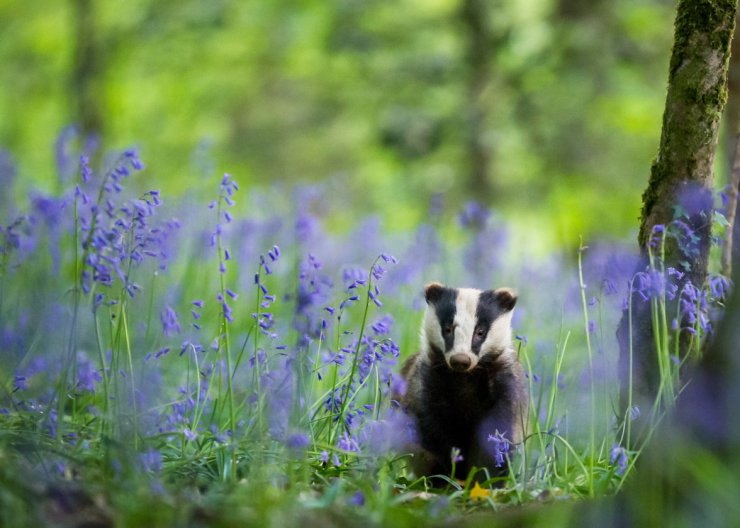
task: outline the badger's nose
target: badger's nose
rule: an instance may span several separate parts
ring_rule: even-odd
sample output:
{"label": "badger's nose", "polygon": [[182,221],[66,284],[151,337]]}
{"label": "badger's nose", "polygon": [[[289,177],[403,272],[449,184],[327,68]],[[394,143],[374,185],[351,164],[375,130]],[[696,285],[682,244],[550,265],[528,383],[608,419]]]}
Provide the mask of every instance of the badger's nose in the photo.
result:
{"label": "badger's nose", "polygon": [[468,370],[471,364],[471,358],[466,354],[460,353],[451,355],[449,359],[449,364],[452,369],[456,371],[462,372]]}

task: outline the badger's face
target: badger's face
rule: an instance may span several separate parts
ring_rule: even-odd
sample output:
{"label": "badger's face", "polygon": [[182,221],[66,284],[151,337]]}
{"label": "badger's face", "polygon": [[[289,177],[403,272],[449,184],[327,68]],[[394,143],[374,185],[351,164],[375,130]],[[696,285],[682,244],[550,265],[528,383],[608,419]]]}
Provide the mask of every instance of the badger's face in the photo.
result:
{"label": "badger's face", "polygon": [[464,372],[472,370],[485,355],[496,357],[512,347],[511,334],[511,315],[517,299],[515,292],[507,288],[483,291],[475,289],[455,289],[446,287],[438,283],[431,283],[425,287],[425,298],[427,303],[422,330],[422,347],[438,357],[443,356],[448,366],[455,371]]}

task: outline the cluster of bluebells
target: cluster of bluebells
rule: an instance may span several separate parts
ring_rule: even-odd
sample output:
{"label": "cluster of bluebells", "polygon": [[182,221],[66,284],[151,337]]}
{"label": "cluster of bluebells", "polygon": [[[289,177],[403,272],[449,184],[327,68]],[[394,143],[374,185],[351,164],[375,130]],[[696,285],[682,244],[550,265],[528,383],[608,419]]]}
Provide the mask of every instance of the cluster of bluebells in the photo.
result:
{"label": "cluster of bluebells", "polygon": [[22,231],[27,225],[27,218],[24,216],[20,216],[6,226],[0,225],[0,257],[3,267],[7,266],[10,255],[21,250],[23,241],[23,235]]}
{"label": "cluster of bluebells", "polygon": [[[695,336],[699,332],[705,335],[712,331],[712,324],[710,318],[710,308],[712,304],[724,302],[730,288],[730,281],[721,275],[709,274],[708,288],[700,288],[687,279],[686,271],[669,266],[665,268],[665,272],[659,271],[657,263],[652,266],[647,266],[644,271],[636,273],[631,282],[632,292],[641,300],[646,302],[655,299],[677,302],[679,307],[678,317],[671,319],[671,328],[675,331],[685,331]],[[699,253],[699,237],[691,228],[688,223],[680,219],[676,219],[666,226],[654,225],[649,245],[654,251],[665,237],[669,236],[675,240],[678,247],[686,258],[695,258]],[[659,261],[661,255],[654,255],[655,261]],[[683,261],[681,265],[688,266],[688,262]]]}
{"label": "cluster of bluebells", "polygon": [[374,368],[378,369],[381,380],[386,388],[390,386],[397,361],[400,354],[399,347],[390,336],[393,320],[392,316],[386,314],[377,320],[371,325],[372,335],[364,337],[360,350],[360,359],[358,363],[359,382],[361,383],[370,375]]}
{"label": "cluster of bluebells", "polygon": [[[233,179],[230,174],[225,173],[221,180],[219,188],[219,196],[217,200],[209,204],[210,209],[217,209],[218,215],[215,231],[211,234],[211,246],[216,248],[218,252],[218,265],[220,274],[226,274],[231,258],[231,253],[228,247],[225,246],[223,238],[224,232],[224,226],[232,223],[233,218],[229,210],[234,206],[233,195],[238,189],[238,185]],[[237,294],[232,290],[222,286],[215,296],[221,307],[221,311],[225,321],[230,323],[234,322],[232,309],[229,303],[229,299],[236,300]]]}
{"label": "cluster of bluebells", "polygon": [[200,385],[192,386],[183,385],[178,388],[179,397],[169,405],[167,410],[160,415],[159,424],[157,428],[157,433],[183,433],[186,439],[193,441],[197,438],[197,432],[193,428],[193,419],[195,411],[206,404],[209,400],[209,386],[214,368],[212,364],[207,364],[200,373]]}
{"label": "cluster of bluebells", "polygon": [[[144,168],[135,151],[123,152],[114,162],[112,168],[100,177],[93,171],[87,154],[79,157],[79,181],[72,196],[57,198],[38,196],[32,200],[34,221],[19,220],[2,228],[2,262],[13,252],[23,248],[23,230],[39,223],[47,227],[49,233],[48,246],[58,252],[52,252],[55,270],[62,266],[61,233],[76,226],[82,251],[81,290],[92,295],[95,307],[101,306],[113,286],[118,283],[129,297],[135,297],[140,287],[132,280],[131,271],[150,257],[164,267],[171,255],[167,246],[168,236],[179,224],[153,222],[162,202],[158,191],[150,191],[135,199],[127,199],[124,184],[128,176]],[[367,283],[367,271],[351,280],[347,286],[349,294],[336,311],[330,304],[334,294],[332,282],[314,255],[309,255],[302,267],[299,296],[297,300],[295,324],[300,324],[299,317],[306,317],[301,334],[306,339],[324,338],[329,324],[360,299],[360,291]],[[180,350],[182,356],[189,349],[200,360],[197,385],[192,379],[180,387],[178,396],[161,416],[155,432],[180,434],[187,442],[198,439],[207,423],[195,425],[194,420],[209,403],[209,386],[221,365],[208,359],[202,346],[186,335]],[[353,385],[357,389],[375,366],[380,367],[384,380],[389,380],[392,363],[389,359],[398,356],[398,347],[389,335],[393,322],[390,316],[376,318],[363,340],[349,347],[349,354],[359,350],[358,373]],[[259,292],[259,306],[253,315],[258,331],[273,339],[277,337],[276,319],[270,308],[277,298],[269,289],[265,277],[271,275],[281,253],[277,245],[260,257],[254,283]],[[232,258],[229,248],[221,245],[223,232],[233,221],[230,211],[237,185],[228,174],[221,181],[217,224],[211,243],[219,246],[218,265],[222,277],[229,268]],[[161,333],[168,342],[186,333],[177,295],[170,294],[159,310]],[[101,368],[81,353],[76,370],[77,377],[70,389],[77,392],[94,394],[103,377]],[[393,257],[384,254],[369,272],[375,285],[366,292],[368,301],[378,308],[382,306],[378,282],[386,275],[387,265],[397,262]],[[13,393],[20,396],[34,386],[35,373],[28,368],[15,372],[11,381]],[[225,321],[233,321],[232,302],[237,300],[237,292],[224,286],[216,295]],[[359,442],[353,429],[337,439],[337,448],[347,452],[358,451]],[[204,302],[195,299],[190,307],[191,325],[197,331],[201,330]],[[307,447],[306,436],[298,433],[284,436],[292,447]],[[348,409],[349,419],[370,412],[372,405],[358,403],[356,408]],[[147,355],[143,360],[160,359],[170,353],[171,343]],[[65,145],[58,153],[66,177],[71,161]],[[145,453],[144,465],[155,470],[161,466],[161,458]],[[266,351],[260,348],[258,361],[264,361]],[[336,402],[340,402],[342,390],[336,390]],[[46,421],[56,429],[56,419]],[[71,219],[73,210],[77,213],[72,223]],[[144,326],[132,318],[138,328]],[[265,390],[270,390],[268,383],[264,383]]]}
{"label": "cluster of bluebells", "polygon": [[[390,335],[393,324],[393,318],[387,314],[381,316],[369,325],[369,331],[362,336],[361,340],[356,340],[349,346],[343,347],[331,358],[331,362],[343,366],[356,375],[331,393],[324,403],[326,411],[333,416],[335,421],[341,418],[347,435],[353,434],[360,429],[361,424],[371,421],[373,415],[377,416],[379,411],[370,403],[357,405],[354,400],[344,410],[344,416],[340,415],[344,398],[364,385],[373,372],[377,373],[385,395],[389,396],[393,378],[393,373],[400,353],[397,345]],[[367,282],[359,273],[350,271],[345,274],[345,283],[349,282],[347,289],[351,293],[339,311],[346,309],[346,301],[354,302],[359,300],[359,293],[354,293],[360,286],[364,286],[367,297],[366,303],[372,302],[376,308],[381,308],[383,304],[380,299],[379,283],[385,275],[387,270],[386,266],[398,263],[394,256],[382,253],[371,266],[370,274],[371,282]],[[337,446],[345,452],[353,450],[346,449],[350,436],[346,436]],[[351,357],[351,361],[344,362],[346,356]]]}
{"label": "cluster of bluebells", "polygon": [[[358,451],[364,441],[356,435],[363,433],[365,423],[374,423],[374,418],[380,410],[370,403],[359,403],[353,393],[363,387],[371,374],[376,371],[387,395],[393,378],[392,372],[399,354],[398,347],[390,335],[394,319],[389,315],[382,315],[369,324],[363,334],[334,350],[329,342],[318,348],[323,349],[321,361],[312,365],[317,381],[326,380],[322,371],[328,367],[335,373],[333,377],[349,378],[328,389],[323,401],[322,409],[331,422],[341,428],[342,433],[336,441],[336,448],[345,454]],[[344,266],[342,273],[344,291],[341,301],[336,308],[327,304],[333,296],[333,280],[322,271],[322,263],[310,253],[306,260],[301,264],[293,327],[300,332],[298,352],[317,338],[323,344],[326,340],[328,331],[337,325],[338,338],[345,338],[353,334],[348,330],[340,331],[344,315],[365,296],[365,302],[377,308],[382,308],[381,292],[378,284],[386,274],[388,265],[397,263],[395,258],[387,254],[381,254],[368,272],[353,266]],[[329,462],[328,452],[321,462]],[[339,465],[339,458],[334,465]]]}
{"label": "cluster of bluebells", "polygon": [[[118,278],[128,294],[132,299],[141,287],[130,278],[130,269],[139,265],[147,258],[155,259],[161,269],[165,268],[171,256],[166,242],[180,226],[177,219],[153,224],[152,219],[161,203],[158,190],[148,191],[138,198],[127,201],[122,200],[123,182],[132,172],[143,170],[143,166],[135,150],[126,150],[116,161],[113,167],[103,175],[102,181],[96,182],[87,155],[80,156],[80,171],[82,183],[76,186],[75,195],[83,256],[83,266],[80,279],[82,290],[88,294],[96,284],[107,288]],[[95,304],[99,305],[103,299],[102,294],[95,297]],[[91,199],[89,192],[97,190],[97,199]]]}
{"label": "cluster of bluebells", "polygon": [[272,275],[273,272],[271,266],[279,260],[280,256],[280,250],[276,244],[267,253],[267,257],[260,255],[258,270],[254,277],[254,282],[260,295],[259,311],[251,314],[260,332],[274,340],[280,336],[274,331],[275,322],[273,313],[269,309],[276,300],[276,296],[270,292],[262,277],[262,272],[266,275]]}
{"label": "cluster of bluebells", "polygon": [[491,272],[499,268],[502,260],[501,255],[505,254],[508,236],[507,231],[495,222],[491,221],[491,211],[474,200],[466,203],[459,217],[459,223],[466,230],[470,231],[472,236],[468,245],[464,251],[464,265],[477,284],[489,284],[493,283]]}
{"label": "cluster of bluebells", "polygon": [[329,276],[322,271],[322,264],[313,254],[309,253],[305,260],[300,264],[294,310],[293,327],[299,334],[299,347],[305,347],[313,340],[324,338],[329,324],[328,320],[334,313],[334,308],[328,305],[333,293],[333,282]]}

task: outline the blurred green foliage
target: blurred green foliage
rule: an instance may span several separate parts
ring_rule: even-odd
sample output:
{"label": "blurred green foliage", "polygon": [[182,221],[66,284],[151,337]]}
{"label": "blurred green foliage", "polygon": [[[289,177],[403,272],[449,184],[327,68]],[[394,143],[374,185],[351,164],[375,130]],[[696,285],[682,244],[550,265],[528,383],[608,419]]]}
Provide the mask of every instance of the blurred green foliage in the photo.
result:
{"label": "blurred green foliage", "polygon": [[[664,0],[493,0],[481,3],[488,35],[487,73],[478,101],[484,113],[480,142],[491,157],[486,192],[470,179],[470,156],[467,149],[470,64],[464,58],[471,28],[462,21],[463,0],[353,0],[255,1],[135,0],[128,2],[89,2],[97,64],[91,75],[99,97],[103,144],[110,148],[138,144],[149,164],[150,184],[168,194],[206,189],[205,173],[229,171],[248,186],[332,179],[353,212],[380,211],[388,225],[409,228],[425,216],[431,194],[442,192],[455,207],[470,198],[484,199],[520,223],[523,237],[537,225],[539,243],[575,245],[579,235],[629,236],[636,227],[641,194],[658,144],[675,3]],[[21,160],[19,193],[32,186],[53,189],[54,141],[64,125],[80,121],[73,94],[77,42],[75,0],[19,1],[0,1],[0,143]]]}

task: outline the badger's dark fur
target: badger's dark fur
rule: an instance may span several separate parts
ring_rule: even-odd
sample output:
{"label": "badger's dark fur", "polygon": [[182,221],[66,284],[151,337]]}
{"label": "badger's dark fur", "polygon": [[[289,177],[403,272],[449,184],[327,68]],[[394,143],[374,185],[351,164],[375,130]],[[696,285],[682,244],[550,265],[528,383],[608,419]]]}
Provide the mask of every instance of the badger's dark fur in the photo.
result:
{"label": "badger's dark fur", "polygon": [[[452,289],[433,282],[424,289],[427,306],[421,333],[421,351],[407,360],[400,373],[406,381],[406,393],[398,396],[401,404],[416,421],[419,445],[414,447],[413,469],[419,475],[450,474],[452,469],[451,454],[453,448],[459,449],[463,459],[456,463],[456,477],[465,478],[472,467],[487,468],[491,476],[505,475],[509,469],[495,459],[495,443],[489,440],[489,435],[501,434],[513,444],[521,442],[528,401],[522,369],[512,345],[511,334],[511,315],[517,296],[509,289],[488,290]],[[484,474],[480,473],[475,477],[481,480]]]}

